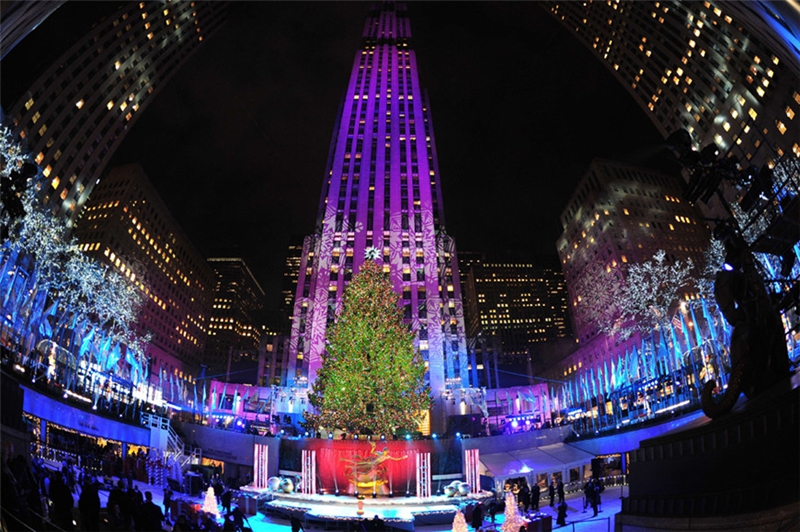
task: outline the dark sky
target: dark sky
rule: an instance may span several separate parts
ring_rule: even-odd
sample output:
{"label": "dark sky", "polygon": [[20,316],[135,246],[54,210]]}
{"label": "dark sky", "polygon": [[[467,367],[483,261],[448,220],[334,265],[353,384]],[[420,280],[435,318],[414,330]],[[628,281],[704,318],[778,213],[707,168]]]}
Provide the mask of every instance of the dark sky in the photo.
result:
{"label": "dark sky", "polygon": [[[369,4],[365,2],[236,2],[226,26],[208,40],[152,102],[122,144],[113,163],[140,162],[174,216],[204,255],[218,246],[238,245],[268,295],[270,307],[276,307],[286,249],[293,237],[313,230],[334,121],[360,41],[363,23]],[[409,11],[422,86],[429,90],[443,189],[447,231],[456,238],[458,250],[487,252],[516,250],[554,256],[561,209],[592,158],[601,157],[639,163],[655,151],[661,139],[654,126],[602,64],[536,2],[410,2]]]}

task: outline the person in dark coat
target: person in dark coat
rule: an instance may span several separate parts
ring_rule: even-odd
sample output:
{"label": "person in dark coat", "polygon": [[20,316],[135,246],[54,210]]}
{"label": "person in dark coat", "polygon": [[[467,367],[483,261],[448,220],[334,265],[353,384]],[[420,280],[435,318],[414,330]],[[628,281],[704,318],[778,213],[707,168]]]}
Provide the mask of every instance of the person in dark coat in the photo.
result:
{"label": "person in dark coat", "polygon": [[531,500],[531,495],[530,490],[526,482],[520,490],[519,496],[520,507],[524,514],[527,514],[530,508]]}
{"label": "person in dark coat", "polygon": [[78,504],[81,520],[82,527],[84,531],[93,532],[99,531],[99,516],[101,507],[97,482],[92,481],[94,479],[87,478],[82,489]]}
{"label": "person in dark coat", "polygon": [[551,508],[555,506],[556,486],[556,481],[554,478],[548,488],[549,492],[550,504]]}
{"label": "person in dark coat", "polygon": [[539,506],[541,494],[540,487],[537,483],[533,485],[530,494],[531,511],[539,512]]}
{"label": "person in dark coat", "polygon": [[169,486],[164,489],[163,496],[164,518],[167,519],[171,516],[171,504],[173,492]]}
{"label": "person in dark coat", "polygon": [[567,510],[567,506],[566,502],[562,500],[559,504],[558,507],[557,524],[561,526],[565,526],[566,524]]}
{"label": "person in dark coat", "polygon": [[593,510],[593,516],[598,516],[598,510],[600,494],[599,486],[595,483],[592,483],[591,488],[589,491],[589,502]]}
{"label": "person in dark coat", "polygon": [[564,502],[565,496],[565,491],[563,482],[559,479],[557,486],[557,493],[559,501],[560,504],[560,502]]}
{"label": "person in dark coat", "polygon": [[[146,531],[152,531],[159,532],[163,530],[162,522],[164,518],[161,508],[152,501],[152,493],[149,491],[145,491],[145,501],[141,507],[141,530]],[[140,530],[139,526],[137,524],[137,530]]]}
{"label": "person in dark coat", "polygon": [[475,505],[472,514],[472,518],[471,523],[472,527],[476,530],[480,529],[483,525],[483,504],[479,503]]}
{"label": "person in dark coat", "polygon": [[231,512],[232,494],[232,490],[228,489],[225,489],[221,496],[221,500],[223,511],[227,514]]}
{"label": "person in dark coat", "polygon": [[293,532],[300,532],[300,530],[304,530],[300,521],[297,516],[292,515],[290,520],[291,530]]}
{"label": "person in dark coat", "polygon": [[54,472],[50,484],[50,499],[52,502],[53,508],[51,513],[51,517],[54,523],[63,530],[70,531],[74,529],[72,511],[74,507],[74,501],[73,496],[62,476],[61,472]]}
{"label": "person in dark coat", "polygon": [[385,528],[385,524],[383,520],[376,514],[370,522],[369,526],[369,530],[378,531],[383,531]]}

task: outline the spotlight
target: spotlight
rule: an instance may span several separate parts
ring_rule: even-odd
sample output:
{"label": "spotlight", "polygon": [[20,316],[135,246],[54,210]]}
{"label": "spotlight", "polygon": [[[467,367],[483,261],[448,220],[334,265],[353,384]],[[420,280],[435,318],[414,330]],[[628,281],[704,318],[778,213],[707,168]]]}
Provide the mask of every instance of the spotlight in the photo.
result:
{"label": "spotlight", "polygon": [[406,497],[410,497],[410,491],[406,491]]}
{"label": "spotlight", "polygon": [[437,438],[437,434],[435,433],[432,434],[432,439],[436,440]]}
{"label": "spotlight", "polygon": [[377,497],[376,491],[375,493],[373,490],[372,497],[374,499],[378,498]]}
{"label": "spotlight", "polygon": [[380,439],[381,441],[385,441],[386,437],[385,438],[385,434],[381,434]]}
{"label": "spotlight", "polygon": [[459,439],[461,438],[461,433],[459,432],[456,433],[456,438]]}
{"label": "spotlight", "polygon": [[340,494],[339,490],[337,489],[336,488],[335,495],[337,498]]}
{"label": "spotlight", "polygon": [[309,432],[307,430],[305,433],[305,437],[308,437],[309,436]]}
{"label": "spotlight", "polygon": [[407,440],[411,440],[411,434],[406,434],[405,439]]}
{"label": "spotlight", "polygon": [[328,434],[328,439],[331,440],[333,439],[333,434],[334,433],[330,432]]}

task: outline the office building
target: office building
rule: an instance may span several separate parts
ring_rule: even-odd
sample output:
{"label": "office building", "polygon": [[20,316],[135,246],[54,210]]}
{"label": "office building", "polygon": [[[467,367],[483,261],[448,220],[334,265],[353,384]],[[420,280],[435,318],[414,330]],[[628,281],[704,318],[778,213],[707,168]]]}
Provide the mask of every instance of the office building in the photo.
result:
{"label": "office building", "polygon": [[546,351],[560,341],[571,341],[566,283],[557,262],[543,259],[528,260],[512,257],[485,257],[472,260],[464,279],[464,301],[467,335],[471,349],[475,352],[475,375],[482,386],[494,387],[498,385],[493,379],[492,368],[494,364],[512,366],[522,369],[529,375],[534,374],[534,366],[538,369],[542,351]]}
{"label": "office building", "polygon": [[261,342],[262,328],[261,321],[265,305],[265,293],[242,257],[238,255],[224,254],[210,257],[206,260],[215,275],[214,297],[209,321],[208,338],[204,359],[204,363],[213,376],[224,373],[226,381],[255,383],[252,374],[258,360],[258,350]]}
{"label": "office building", "polygon": [[197,375],[206,346],[215,282],[214,273],[175,221],[140,166],[131,164],[114,168],[95,188],[77,223],[76,234],[82,251],[117,270],[137,285],[146,294],[146,303],[136,324],[136,333],[142,337],[153,334],[147,352],[151,364],[151,379],[163,370],[172,375],[187,377]]}
{"label": "office building", "polygon": [[[661,2],[547,2],[542,4],[602,61],[637,102],[672,146],[682,145],[682,163],[687,167],[688,199],[699,203],[708,219],[729,219],[729,204],[744,232],[754,225],[780,224],[781,215],[796,220],[799,205],[785,203],[800,192],[798,180],[785,175],[798,172],[800,153],[800,103],[800,39],[796,6],[789,2],[754,1],[750,2]],[[762,191],[784,203],[777,210],[766,203],[757,207],[755,215],[737,210],[752,211],[751,199]],[[795,255],[789,247],[761,242],[762,251],[780,256]],[[670,135],[685,131],[689,147]],[[766,172],[770,184],[759,184],[759,172]]]}
{"label": "office building", "polygon": [[443,204],[431,113],[426,93],[421,88],[406,5],[389,2],[373,6],[365,25],[361,47],[357,52],[334,132],[322,190],[315,234],[305,238],[294,307],[290,351],[288,384],[313,380],[321,364],[327,326],[335,319],[347,283],[365,259],[365,249],[378,249],[378,260],[391,279],[405,313],[405,322],[416,332],[418,345],[428,368],[427,378],[436,397],[448,386],[468,386],[469,378],[459,274],[454,240],[445,231]]}
{"label": "office building", "polygon": [[[27,142],[27,148],[43,171],[47,183],[39,193],[43,202],[72,226],[116,149],[155,95],[178,69],[226,19],[227,3],[221,2],[135,2],[121,3],[101,20],[77,18],[76,13],[85,16],[95,13],[84,4],[67,2],[47,18],[49,24],[73,24],[80,38],[64,50],[15,101],[3,101],[6,119],[13,131]],[[99,12],[108,12],[108,4],[94,3]],[[36,31],[31,31],[25,39],[37,39]],[[42,52],[52,56],[52,48]]]}
{"label": "office building", "polygon": [[669,262],[691,260],[698,265],[703,264],[703,254],[710,240],[710,233],[699,209],[681,198],[681,179],[647,169],[595,158],[561,215],[562,233],[557,242],[557,249],[565,277],[576,338],[583,344],[600,334],[603,323],[598,323],[598,314],[591,312],[589,306],[597,300],[597,293],[609,287],[602,282],[605,276],[614,276],[624,281],[627,265],[644,262],[652,258],[658,250],[665,250]]}
{"label": "office building", "polygon": [[289,245],[285,261],[281,289],[281,299],[279,308],[290,316],[294,307],[294,299],[297,288],[297,284],[302,257],[303,246],[302,243],[302,237],[299,237],[298,242]]}

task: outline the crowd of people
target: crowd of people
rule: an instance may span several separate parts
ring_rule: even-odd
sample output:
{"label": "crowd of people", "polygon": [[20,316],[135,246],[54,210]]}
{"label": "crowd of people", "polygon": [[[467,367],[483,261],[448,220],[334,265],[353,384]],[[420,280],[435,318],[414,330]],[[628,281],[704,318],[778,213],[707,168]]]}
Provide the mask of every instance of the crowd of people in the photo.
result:
{"label": "crowd of people", "polygon": [[[218,497],[218,503],[222,508],[222,523],[215,516],[201,511],[190,518],[187,514],[173,515],[173,491],[168,487],[163,490],[163,506],[156,504],[150,491],[141,492],[131,473],[117,477],[98,475],[88,467],[79,467],[73,460],[64,459],[59,470],[36,455],[29,460],[22,454],[15,454],[13,444],[5,440],[2,445],[2,465],[0,475],[2,498],[2,519],[5,530],[49,530],[48,522],[66,532],[107,530],[112,532],[197,531],[241,532],[246,529],[247,517],[238,506],[232,505],[233,493],[217,475],[210,483]],[[100,491],[108,492],[106,505],[102,505]]]}

